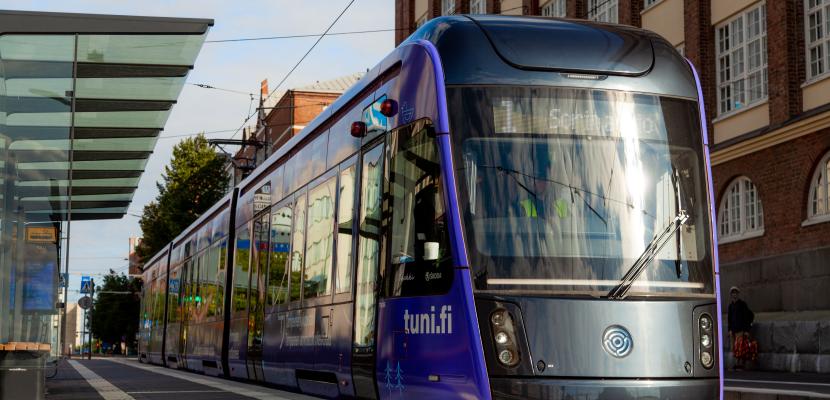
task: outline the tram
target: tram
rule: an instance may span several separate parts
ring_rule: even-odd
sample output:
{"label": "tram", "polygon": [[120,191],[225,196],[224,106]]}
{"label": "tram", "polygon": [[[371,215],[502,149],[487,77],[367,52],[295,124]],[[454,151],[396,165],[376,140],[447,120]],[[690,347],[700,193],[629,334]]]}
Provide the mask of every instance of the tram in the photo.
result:
{"label": "tram", "polygon": [[203,216],[145,265],[139,353],[142,361],[219,376],[257,381],[323,397],[381,399],[425,398],[506,399],[711,399],[722,397],[718,271],[709,150],[700,85],[694,68],[665,40],[651,32],[624,26],[541,18],[481,15],[440,17],[425,24]]}

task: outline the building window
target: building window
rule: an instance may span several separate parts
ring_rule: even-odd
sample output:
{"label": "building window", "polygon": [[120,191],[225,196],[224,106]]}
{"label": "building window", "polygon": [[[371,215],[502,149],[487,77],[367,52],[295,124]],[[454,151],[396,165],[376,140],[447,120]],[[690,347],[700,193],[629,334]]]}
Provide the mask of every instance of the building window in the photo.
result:
{"label": "building window", "polygon": [[830,0],[805,0],[805,32],[807,68],[808,81],[820,76],[828,72],[830,60],[830,35],[827,34],[830,29]]}
{"label": "building window", "polygon": [[441,9],[442,15],[451,15],[455,14],[455,0],[442,0],[441,5]]}
{"label": "building window", "polygon": [[484,14],[486,13],[485,6],[485,0],[470,0],[469,9],[469,13],[472,14]]}
{"label": "building window", "polygon": [[661,0],[644,0],[644,9],[645,9],[659,2]]}
{"label": "building window", "polygon": [[741,177],[734,180],[727,188],[720,205],[719,218],[719,237],[725,241],[739,240],[762,235],[764,230],[763,211],[761,200],[755,185],[746,177]]}
{"label": "building window", "polygon": [[820,161],[811,179],[808,203],[808,222],[819,222],[830,221],[830,181],[830,151]]}
{"label": "building window", "polygon": [[566,16],[566,0],[551,0],[541,6],[541,15],[546,17],[550,17],[563,18]]}
{"label": "building window", "polygon": [[586,14],[588,20],[600,22],[617,23],[618,21],[618,0],[588,0],[588,10]]}
{"label": "building window", "polygon": [[720,114],[727,113],[738,109],[767,99],[767,66],[766,7],[764,2],[718,26],[716,30],[717,55],[718,109]]}

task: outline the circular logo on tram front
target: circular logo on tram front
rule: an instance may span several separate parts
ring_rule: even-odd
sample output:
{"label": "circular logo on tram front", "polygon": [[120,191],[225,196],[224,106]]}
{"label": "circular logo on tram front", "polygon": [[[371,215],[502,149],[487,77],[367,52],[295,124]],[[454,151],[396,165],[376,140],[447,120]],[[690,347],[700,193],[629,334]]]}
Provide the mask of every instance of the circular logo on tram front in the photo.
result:
{"label": "circular logo on tram front", "polygon": [[612,325],[605,329],[603,336],[603,347],[607,353],[617,358],[622,358],[627,356],[631,351],[633,347],[633,341],[629,332],[623,327],[619,325]]}

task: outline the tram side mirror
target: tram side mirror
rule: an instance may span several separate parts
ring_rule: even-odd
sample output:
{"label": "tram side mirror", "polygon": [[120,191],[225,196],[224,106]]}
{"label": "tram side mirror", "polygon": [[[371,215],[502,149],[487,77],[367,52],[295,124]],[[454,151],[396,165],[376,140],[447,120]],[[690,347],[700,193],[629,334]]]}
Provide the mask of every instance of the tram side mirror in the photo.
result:
{"label": "tram side mirror", "polygon": [[424,252],[423,259],[426,261],[433,261],[439,259],[440,247],[438,242],[424,242]]}

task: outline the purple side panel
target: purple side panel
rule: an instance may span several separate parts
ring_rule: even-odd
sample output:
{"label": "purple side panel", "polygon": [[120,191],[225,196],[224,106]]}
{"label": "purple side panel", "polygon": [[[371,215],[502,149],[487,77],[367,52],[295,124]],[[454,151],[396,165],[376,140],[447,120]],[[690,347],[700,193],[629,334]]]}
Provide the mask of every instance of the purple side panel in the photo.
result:
{"label": "purple side panel", "polygon": [[699,76],[693,64],[687,59],[689,65],[694,76],[698,93],[698,101],[702,135],[703,135],[704,153],[707,172],[707,178],[709,198],[710,205],[709,209],[710,217],[710,226],[712,241],[713,260],[715,277],[715,290],[717,306],[718,349],[719,385],[719,399],[723,399],[724,374],[723,355],[723,338],[722,303],[720,285],[720,278],[718,248],[717,226],[712,171],[708,139],[708,131],[706,121],[706,117],[703,94]]}
{"label": "purple side panel", "polygon": [[[423,117],[431,118],[439,135],[436,139],[442,167],[443,181],[446,190],[445,205],[448,215],[454,265],[461,267],[454,270],[454,283],[448,293],[436,296],[401,297],[383,298],[379,300],[378,342],[376,372],[380,399],[420,398],[425,397],[446,399],[459,398],[491,399],[490,389],[473,295],[465,248],[461,230],[455,178],[448,132],[449,125],[443,71],[438,53],[431,43],[422,41],[398,48],[404,60],[397,84],[390,87],[389,95],[399,98],[403,108],[411,109],[411,114],[401,113],[402,118],[394,122],[401,125]],[[452,319],[451,330],[445,331],[443,325],[439,328],[411,327],[404,322],[416,315],[434,315],[435,321],[426,326],[436,327],[444,310],[448,319]],[[439,382],[428,381],[430,374],[439,376]]]}

